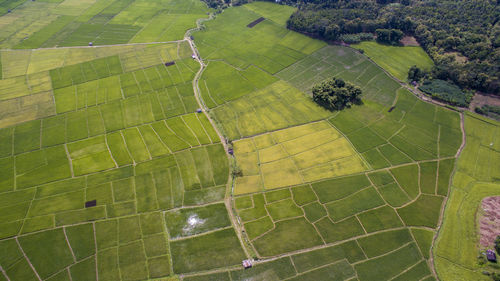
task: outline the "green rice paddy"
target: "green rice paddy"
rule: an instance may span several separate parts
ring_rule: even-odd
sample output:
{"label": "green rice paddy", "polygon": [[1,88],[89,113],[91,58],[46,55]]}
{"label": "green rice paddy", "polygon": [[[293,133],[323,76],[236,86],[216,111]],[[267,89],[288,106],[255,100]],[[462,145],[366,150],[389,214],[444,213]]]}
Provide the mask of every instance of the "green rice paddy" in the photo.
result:
{"label": "green rice paddy", "polygon": [[[480,198],[496,193],[498,144],[495,140],[498,125],[466,116],[467,145],[454,172],[457,151],[462,143],[459,113],[420,101],[364,56],[350,48],[332,46],[286,29],[284,24],[294,8],[262,2],[228,8],[191,35],[206,67],[201,71],[184,34],[211,11],[199,0],[84,0],[0,2],[0,15],[5,7],[14,10],[0,17],[0,212],[0,280],[363,280],[435,280],[434,264],[441,280],[458,280],[456,276],[478,276],[472,263],[476,253],[473,241],[460,235],[476,238],[472,223],[457,234],[457,218],[472,220]],[[319,108],[308,95],[313,84],[335,75],[363,88],[363,104],[337,113]],[[441,211],[449,193],[446,215],[436,246],[432,241],[441,222]],[[241,261],[254,258],[260,259],[251,269],[242,270]],[[246,25],[262,16],[267,19],[250,29]],[[469,203],[463,214],[457,211],[462,201]],[[488,195],[477,191],[488,185]],[[235,149],[232,157],[225,148]],[[202,106],[208,112],[196,113]]]}
{"label": "green rice paddy", "polygon": [[429,71],[433,65],[433,61],[421,47],[417,46],[406,46],[402,47],[385,45],[375,42],[366,41],[353,45],[353,48],[365,51],[363,52],[377,64],[401,81],[406,81],[410,67],[415,65],[424,70]]}

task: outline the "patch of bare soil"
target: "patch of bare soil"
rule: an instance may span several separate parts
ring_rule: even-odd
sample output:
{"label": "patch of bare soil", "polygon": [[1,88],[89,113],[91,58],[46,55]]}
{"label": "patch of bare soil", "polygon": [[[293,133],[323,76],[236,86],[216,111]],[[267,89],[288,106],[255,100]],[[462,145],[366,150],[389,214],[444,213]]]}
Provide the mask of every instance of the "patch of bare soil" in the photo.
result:
{"label": "patch of bare soil", "polygon": [[454,57],[456,62],[457,62],[462,64],[467,62],[468,60],[469,59],[458,52],[447,52],[444,54],[449,55],[455,56]]}
{"label": "patch of bare soil", "polygon": [[477,107],[480,107],[484,105],[496,106],[500,106],[500,98],[499,96],[476,93],[473,98],[470,104],[469,108],[472,110]]}
{"label": "patch of bare soil", "polygon": [[399,41],[405,46],[420,46],[416,39],[412,36],[405,36]]}
{"label": "patch of bare soil", "polygon": [[495,196],[491,197],[483,198],[481,206],[482,210],[481,212],[482,214],[479,219],[480,245],[485,248],[494,246],[494,241],[497,236],[500,235],[500,196]]}

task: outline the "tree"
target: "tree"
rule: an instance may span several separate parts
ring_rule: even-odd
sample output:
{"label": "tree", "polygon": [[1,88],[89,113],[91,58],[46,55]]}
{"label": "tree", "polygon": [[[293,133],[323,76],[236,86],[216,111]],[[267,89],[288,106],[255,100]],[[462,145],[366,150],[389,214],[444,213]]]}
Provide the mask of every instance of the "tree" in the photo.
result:
{"label": "tree", "polygon": [[334,77],[325,81],[324,81],[317,85],[312,88],[313,100],[320,105],[328,109],[333,110],[341,110],[347,107],[348,108],[355,104],[360,104],[361,100],[362,90],[358,87],[354,85],[339,78]]}
{"label": "tree", "polygon": [[419,81],[423,78],[425,77],[426,73],[415,65],[414,65],[409,69],[408,76],[408,80],[411,81]]}
{"label": "tree", "polygon": [[397,29],[377,29],[376,31],[377,37],[377,41],[383,43],[395,45],[398,45],[404,34],[401,30]]}

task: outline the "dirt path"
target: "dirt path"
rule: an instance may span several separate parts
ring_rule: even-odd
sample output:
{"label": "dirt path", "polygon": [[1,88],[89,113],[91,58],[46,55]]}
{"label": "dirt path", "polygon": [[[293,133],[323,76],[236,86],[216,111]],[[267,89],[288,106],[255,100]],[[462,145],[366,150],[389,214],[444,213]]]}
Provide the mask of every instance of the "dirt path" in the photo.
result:
{"label": "dirt path", "polygon": [[[218,135],[226,153],[229,163],[235,160],[229,152],[229,147],[226,139],[218,127],[216,122],[212,119],[209,113],[209,109],[204,102],[201,93],[199,86],[199,81],[206,67],[206,65],[200,56],[195,44],[190,35],[194,31],[202,29],[202,22],[213,19],[213,14],[209,18],[197,20],[197,27],[187,31],[184,40],[188,42],[192,50],[193,58],[200,64],[200,68],[192,82],[194,92],[196,100],[202,112],[207,118]],[[228,183],[231,182],[231,184],[227,185],[224,201],[229,217],[241,244],[246,256],[249,258],[251,257],[251,249],[248,248],[244,241],[246,241],[243,236],[243,230],[234,212],[232,205],[232,177],[231,170],[228,176]]]}

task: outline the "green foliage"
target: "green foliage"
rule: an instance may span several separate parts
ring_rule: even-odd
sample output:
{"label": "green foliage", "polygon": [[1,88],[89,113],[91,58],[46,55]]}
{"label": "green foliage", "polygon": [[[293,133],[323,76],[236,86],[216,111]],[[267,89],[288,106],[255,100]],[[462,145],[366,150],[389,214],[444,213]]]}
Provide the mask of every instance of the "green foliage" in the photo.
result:
{"label": "green foliage", "polygon": [[500,108],[499,106],[489,105],[485,104],[480,107],[477,107],[474,109],[476,113],[487,116],[497,119],[500,119]]}
{"label": "green foliage", "polygon": [[398,29],[377,29],[375,30],[377,37],[377,41],[381,43],[384,43],[394,45],[399,45],[399,41],[402,39],[403,35],[404,35],[402,31]]}
{"label": "green foliage", "polygon": [[322,106],[328,109],[333,110],[341,110],[347,107],[348,108],[355,104],[361,104],[361,96],[362,92],[360,88],[354,85],[339,78],[334,77],[325,81],[320,84],[313,87],[312,90],[313,96],[313,100]]}
{"label": "green foliage", "polygon": [[[433,71],[433,76],[440,79],[450,79],[462,87],[474,89],[498,94],[500,90],[499,70],[497,66],[500,34],[495,24],[499,14],[496,1],[440,1],[434,0],[423,3],[419,1],[372,1],[366,0],[353,2],[328,0],[324,1],[307,1],[287,0],[293,3],[302,2],[299,8],[290,18],[287,23],[288,28],[328,40],[336,40],[344,34],[355,34],[361,32],[375,33],[378,28],[378,40],[388,43],[398,43],[402,33],[414,35],[418,41],[435,62],[436,66]],[[466,60],[459,61],[454,55],[448,53],[457,53]]]}
{"label": "green foliage", "polygon": [[361,42],[362,41],[369,41],[374,39],[374,37],[372,33],[358,33],[354,34],[344,34],[340,36],[340,40],[348,44],[356,44]]}
{"label": "green foliage", "polygon": [[437,79],[432,80],[426,80],[419,88],[420,90],[429,95],[434,99],[446,102],[450,104],[462,107],[467,107],[472,99],[473,95],[469,92],[460,90],[460,88],[453,84],[449,82]]}
{"label": "green foliage", "polygon": [[417,82],[424,78],[426,76],[426,72],[421,69],[415,65],[411,66],[408,72],[408,80],[411,81],[417,81]]}

